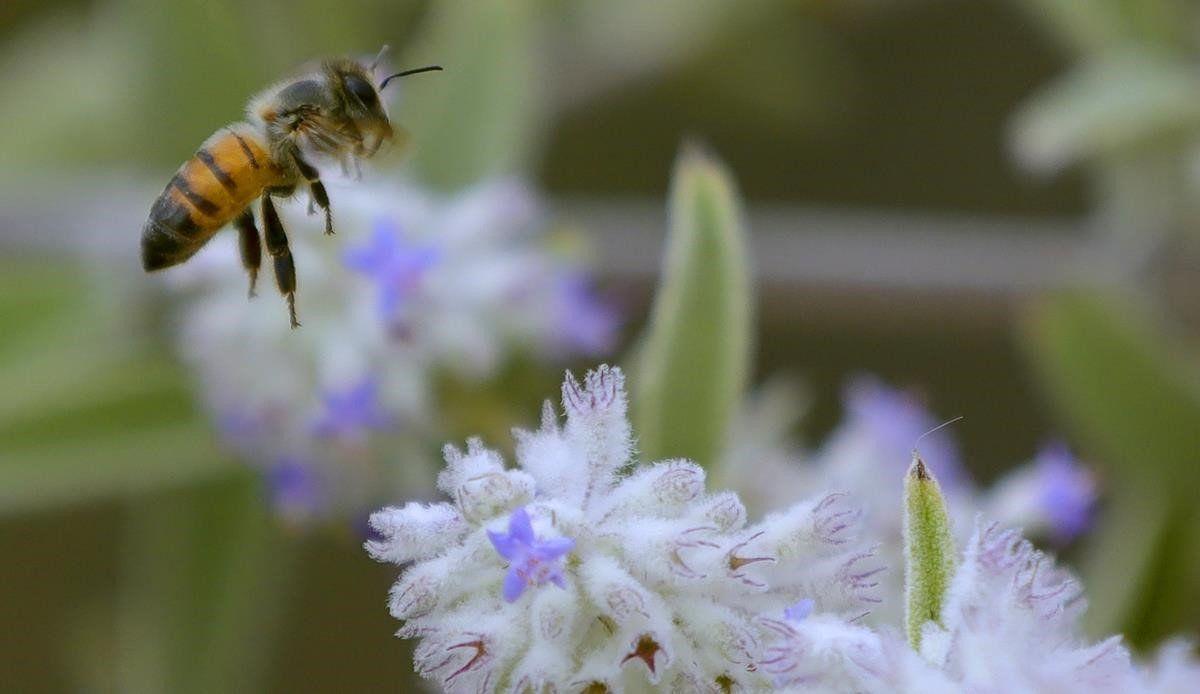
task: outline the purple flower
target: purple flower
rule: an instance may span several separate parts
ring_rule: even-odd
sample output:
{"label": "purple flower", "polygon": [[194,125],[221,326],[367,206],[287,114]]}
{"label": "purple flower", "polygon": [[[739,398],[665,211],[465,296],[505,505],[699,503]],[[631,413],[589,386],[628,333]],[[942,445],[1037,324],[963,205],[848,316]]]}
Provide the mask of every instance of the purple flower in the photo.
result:
{"label": "purple flower", "polygon": [[1057,542],[1066,543],[1086,531],[1091,524],[1092,512],[1097,496],[1096,481],[1091,471],[1079,463],[1064,443],[1056,441],[1043,446],[1035,459],[1035,472],[1038,483],[1040,505],[1050,522],[1052,534]]}
{"label": "purple flower", "polygon": [[218,412],[216,425],[223,440],[236,449],[243,451],[251,447],[258,437],[263,433],[264,427],[263,417],[258,413],[248,409],[231,408]]}
{"label": "purple flower", "polygon": [[877,378],[868,375],[854,378],[845,389],[843,399],[851,427],[861,428],[873,441],[874,447],[884,459],[880,463],[893,462],[901,471],[909,462],[912,449],[917,445],[922,458],[948,491],[962,485],[964,476],[955,442],[946,428],[920,438],[943,422],[936,419],[914,394],[890,387]]}
{"label": "purple flower", "polygon": [[265,479],[270,501],[273,507],[286,515],[307,515],[317,510],[321,502],[321,486],[311,467],[292,457],[282,457],[266,470]]}
{"label": "purple flower", "polygon": [[570,552],[576,544],[572,538],[558,537],[542,540],[535,537],[529,515],[523,507],[519,507],[510,515],[507,534],[488,530],[488,537],[499,554],[511,563],[503,583],[503,597],[508,602],[515,602],[529,586],[539,586],[551,581],[562,589],[566,587],[561,565],[557,560]]}
{"label": "purple flower", "polygon": [[557,341],[565,352],[594,356],[608,353],[614,348],[621,321],[619,314],[612,304],[603,300],[585,274],[571,273],[563,276],[557,283]]}
{"label": "purple flower", "polygon": [[376,220],[373,236],[367,245],[348,250],[344,260],[348,267],[368,276],[376,283],[379,297],[379,310],[384,320],[394,320],[407,297],[419,287],[425,273],[440,258],[440,250],[431,246],[413,244],[401,235],[396,224],[387,218]]}
{"label": "purple flower", "polygon": [[811,613],[815,604],[811,598],[806,598],[801,600],[794,605],[784,610],[784,616],[786,620],[798,622],[807,618]]}
{"label": "purple flower", "polygon": [[392,418],[378,405],[377,382],[374,378],[369,377],[345,391],[326,392],[323,396],[323,407],[321,413],[312,424],[311,430],[314,435],[320,438],[334,438],[346,440],[363,439],[368,430],[385,428],[392,423]]}

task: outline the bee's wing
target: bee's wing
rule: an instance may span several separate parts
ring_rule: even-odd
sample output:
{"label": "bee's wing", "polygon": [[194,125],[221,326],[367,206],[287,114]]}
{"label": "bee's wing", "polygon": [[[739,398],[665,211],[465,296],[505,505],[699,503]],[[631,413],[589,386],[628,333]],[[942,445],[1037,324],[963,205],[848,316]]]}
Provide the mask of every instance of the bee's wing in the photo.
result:
{"label": "bee's wing", "polygon": [[411,140],[411,135],[409,131],[401,125],[392,123],[392,147],[394,147],[396,152],[400,152],[407,148],[407,146]]}
{"label": "bee's wing", "polygon": [[347,129],[336,120],[317,114],[307,114],[297,125],[293,133],[297,143],[302,149],[313,151],[335,157],[358,145],[362,139],[360,134]]}

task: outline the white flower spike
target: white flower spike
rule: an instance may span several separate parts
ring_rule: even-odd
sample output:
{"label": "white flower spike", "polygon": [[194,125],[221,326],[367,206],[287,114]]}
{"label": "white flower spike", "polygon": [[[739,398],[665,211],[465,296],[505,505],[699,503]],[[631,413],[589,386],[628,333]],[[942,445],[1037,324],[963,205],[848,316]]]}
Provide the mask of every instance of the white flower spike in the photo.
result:
{"label": "white flower spike", "polygon": [[[527,185],[497,178],[453,194],[436,193],[411,184],[381,182],[338,190],[338,237],[323,237],[296,205],[280,209],[293,234],[293,252],[306,282],[297,301],[304,328],[294,331],[280,316],[279,298],[267,292],[248,302],[234,238],[217,237],[191,262],[168,278],[183,301],[178,344],[227,440],[243,458],[264,468],[279,508],[297,520],[354,518],[388,496],[418,487],[424,480],[394,464],[397,449],[423,450],[441,407],[436,375],[450,372],[465,383],[489,379],[516,353],[555,358],[609,351],[616,337],[617,313],[592,290],[589,275],[552,249],[540,204]],[[303,494],[293,492],[297,479],[304,481]]]}
{"label": "white flower spike", "polygon": [[847,628],[875,602],[873,553],[855,545],[856,512],[841,494],[823,494],[751,525],[736,494],[706,492],[704,469],[684,459],[639,465],[634,458],[623,373],[603,365],[580,382],[568,374],[563,386],[564,424],[548,402],[538,431],[517,433],[517,468],[506,468],[499,454],[472,440],[464,452],[449,446],[439,486],[453,501],[430,505],[412,504],[375,513],[371,523],[381,537],[365,546],[376,560],[411,563],[391,590],[390,610],[404,624],[398,635],[421,640],[415,652],[416,670],[448,691],[639,691],[655,687],[670,691],[761,690],[773,686],[777,676],[762,665],[769,656],[763,646],[773,627],[757,617],[765,613],[783,620],[840,624]]}
{"label": "white flower spike", "polygon": [[925,622],[919,647],[912,649],[899,631],[881,630],[819,618],[775,622],[768,646],[772,671],[783,673],[778,682],[790,691],[842,691],[919,694],[999,691],[1060,694],[1200,692],[1200,666],[1183,642],[1170,642],[1150,665],[1135,665],[1118,635],[1092,643],[1083,638],[1078,622],[1086,604],[1079,583],[1015,531],[979,522],[961,557],[937,619]]}

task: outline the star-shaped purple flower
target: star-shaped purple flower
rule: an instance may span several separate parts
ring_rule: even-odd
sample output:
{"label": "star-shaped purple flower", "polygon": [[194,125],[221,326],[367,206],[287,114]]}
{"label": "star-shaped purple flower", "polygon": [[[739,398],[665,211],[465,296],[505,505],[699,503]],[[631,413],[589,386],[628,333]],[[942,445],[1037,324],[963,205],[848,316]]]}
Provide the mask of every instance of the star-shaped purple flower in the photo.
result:
{"label": "star-shaped purple flower", "polygon": [[943,487],[949,490],[962,485],[965,477],[953,437],[944,429],[922,436],[942,423],[934,417],[914,394],[891,387],[873,376],[865,375],[854,378],[845,389],[843,399],[850,425],[861,427],[874,441],[874,448],[887,458],[882,462],[893,461],[900,469],[908,464],[913,447],[921,438],[919,446],[922,458],[938,478]]}
{"label": "star-shaped purple flower", "polygon": [[505,600],[511,603],[516,601],[528,587],[543,585],[549,581],[562,588],[566,587],[561,564],[558,560],[573,549],[575,540],[565,537],[557,537],[543,540],[535,537],[529,515],[523,507],[519,507],[510,515],[507,533],[488,530],[488,536],[497,552],[511,563],[504,580],[502,593]]}
{"label": "star-shaped purple flower", "polygon": [[344,259],[346,266],[366,275],[376,283],[379,299],[379,310],[383,320],[395,320],[405,301],[419,286],[427,270],[436,263],[440,256],[440,251],[436,247],[415,244],[404,238],[395,223],[391,219],[382,218],[376,221],[372,238],[366,245],[348,250]]}
{"label": "star-shaped purple flower", "polygon": [[571,273],[563,276],[556,284],[557,300],[557,338],[562,349],[569,354],[600,355],[610,352],[615,344],[620,326],[620,317],[615,307],[599,295],[587,277],[580,273]]}
{"label": "star-shaped purple flower", "polygon": [[312,468],[295,458],[285,456],[266,469],[265,480],[268,495],[272,506],[285,515],[295,514],[306,515],[313,513],[320,507],[322,499],[320,483]]}
{"label": "star-shaped purple flower", "polygon": [[311,430],[314,435],[320,438],[333,438],[347,440],[363,439],[369,430],[387,428],[392,422],[392,418],[378,404],[378,385],[376,379],[368,377],[347,390],[341,391],[328,391],[323,396],[323,405],[321,413],[312,424]]}
{"label": "star-shaped purple flower", "polygon": [[1080,464],[1063,442],[1051,442],[1040,450],[1035,460],[1035,469],[1040,490],[1039,501],[1050,522],[1054,539],[1061,543],[1066,543],[1086,531],[1090,526],[1097,493],[1095,477],[1089,469]]}
{"label": "star-shaped purple flower", "polygon": [[805,598],[784,610],[784,618],[789,621],[800,622],[807,618],[812,612],[815,605],[814,600],[809,598]]}

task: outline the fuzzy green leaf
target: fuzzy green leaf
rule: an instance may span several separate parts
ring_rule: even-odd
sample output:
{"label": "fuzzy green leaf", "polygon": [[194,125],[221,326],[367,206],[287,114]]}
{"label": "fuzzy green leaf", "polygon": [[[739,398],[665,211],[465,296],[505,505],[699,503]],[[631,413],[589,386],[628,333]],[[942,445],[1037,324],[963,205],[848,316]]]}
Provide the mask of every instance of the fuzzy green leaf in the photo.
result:
{"label": "fuzzy green leaf", "polygon": [[643,457],[687,457],[705,466],[713,465],[727,441],[728,429],[745,392],[752,334],[752,300],[744,229],[737,194],[731,177],[720,163],[693,146],[685,149],[676,163],[669,205],[670,225],[663,270],[638,364],[634,406]]}
{"label": "fuzzy green leaf", "polygon": [[1182,0],[1023,0],[1034,18],[1046,28],[1057,32],[1062,40],[1076,50],[1084,54],[1094,54],[1109,50],[1115,46],[1139,43],[1161,47],[1186,46],[1189,4]]}
{"label": "fuzzy green leaf", "polygon": [[940,624],[942,608],[955,568],[955,549],[948,511],[938,483],[915,451],[912,463],[906,475],[904,491],[904,532],[906,609],[906,627],[909,643],[916,651],[920,650],[923,625],[931,621]]}
{"label": "fuzzy green leaf", "polygon": [[530,0],[452,0],[435,6],[428,35],[405,53],[407,67],[439,62],[445,68],[444,72],[416,77],[397,86],[412,93],[405,95],[398,122],[414,134],[413,166],[426,184],[453,190],[474,182],[486,176],[513,173],[525,162],[539,121],[535,54],[535,14]]}
{"label": "fuzzy green leaf", "polygon": [[[1200,584],[1177,578],[1197,574],[1195,543],[1198,528],[1180,526],[1199,524],[1194,497],[1200,478],[1195,451],[1200,451],[1200,374],[1134,307],[1117,299],[1079,293],[1057,295],[1042,300],[1029,311],[1025,323],[1026,351],[1052,401],[1087,449],[1093,451],[1111,479],[1106,486],[1111,512],[1095,537],[1084,569],[1095,610],[1090,618],[1095,633],[1125,632],[1135,644],[1146,645],[1189,624],[1185,607],[1200,604]],[[1120,580],[1111,580],[1113,562],[1121,563]],[[1152,604],[1140,604],[1138,595],[1154,595]]]}
{"label": "fuzzy green leaf", "polygon": [[1071,164],[1120,151],[1129,151],[1165,137],[1190,134],[1200,125],[1200,86],[1194,78],[1190,63],[1147,52],[1125,51],[1082,65],[1041,91],[1018,111],[1013,124],[1013,145],[1018,159],[1032,170],[1052,172]]}

